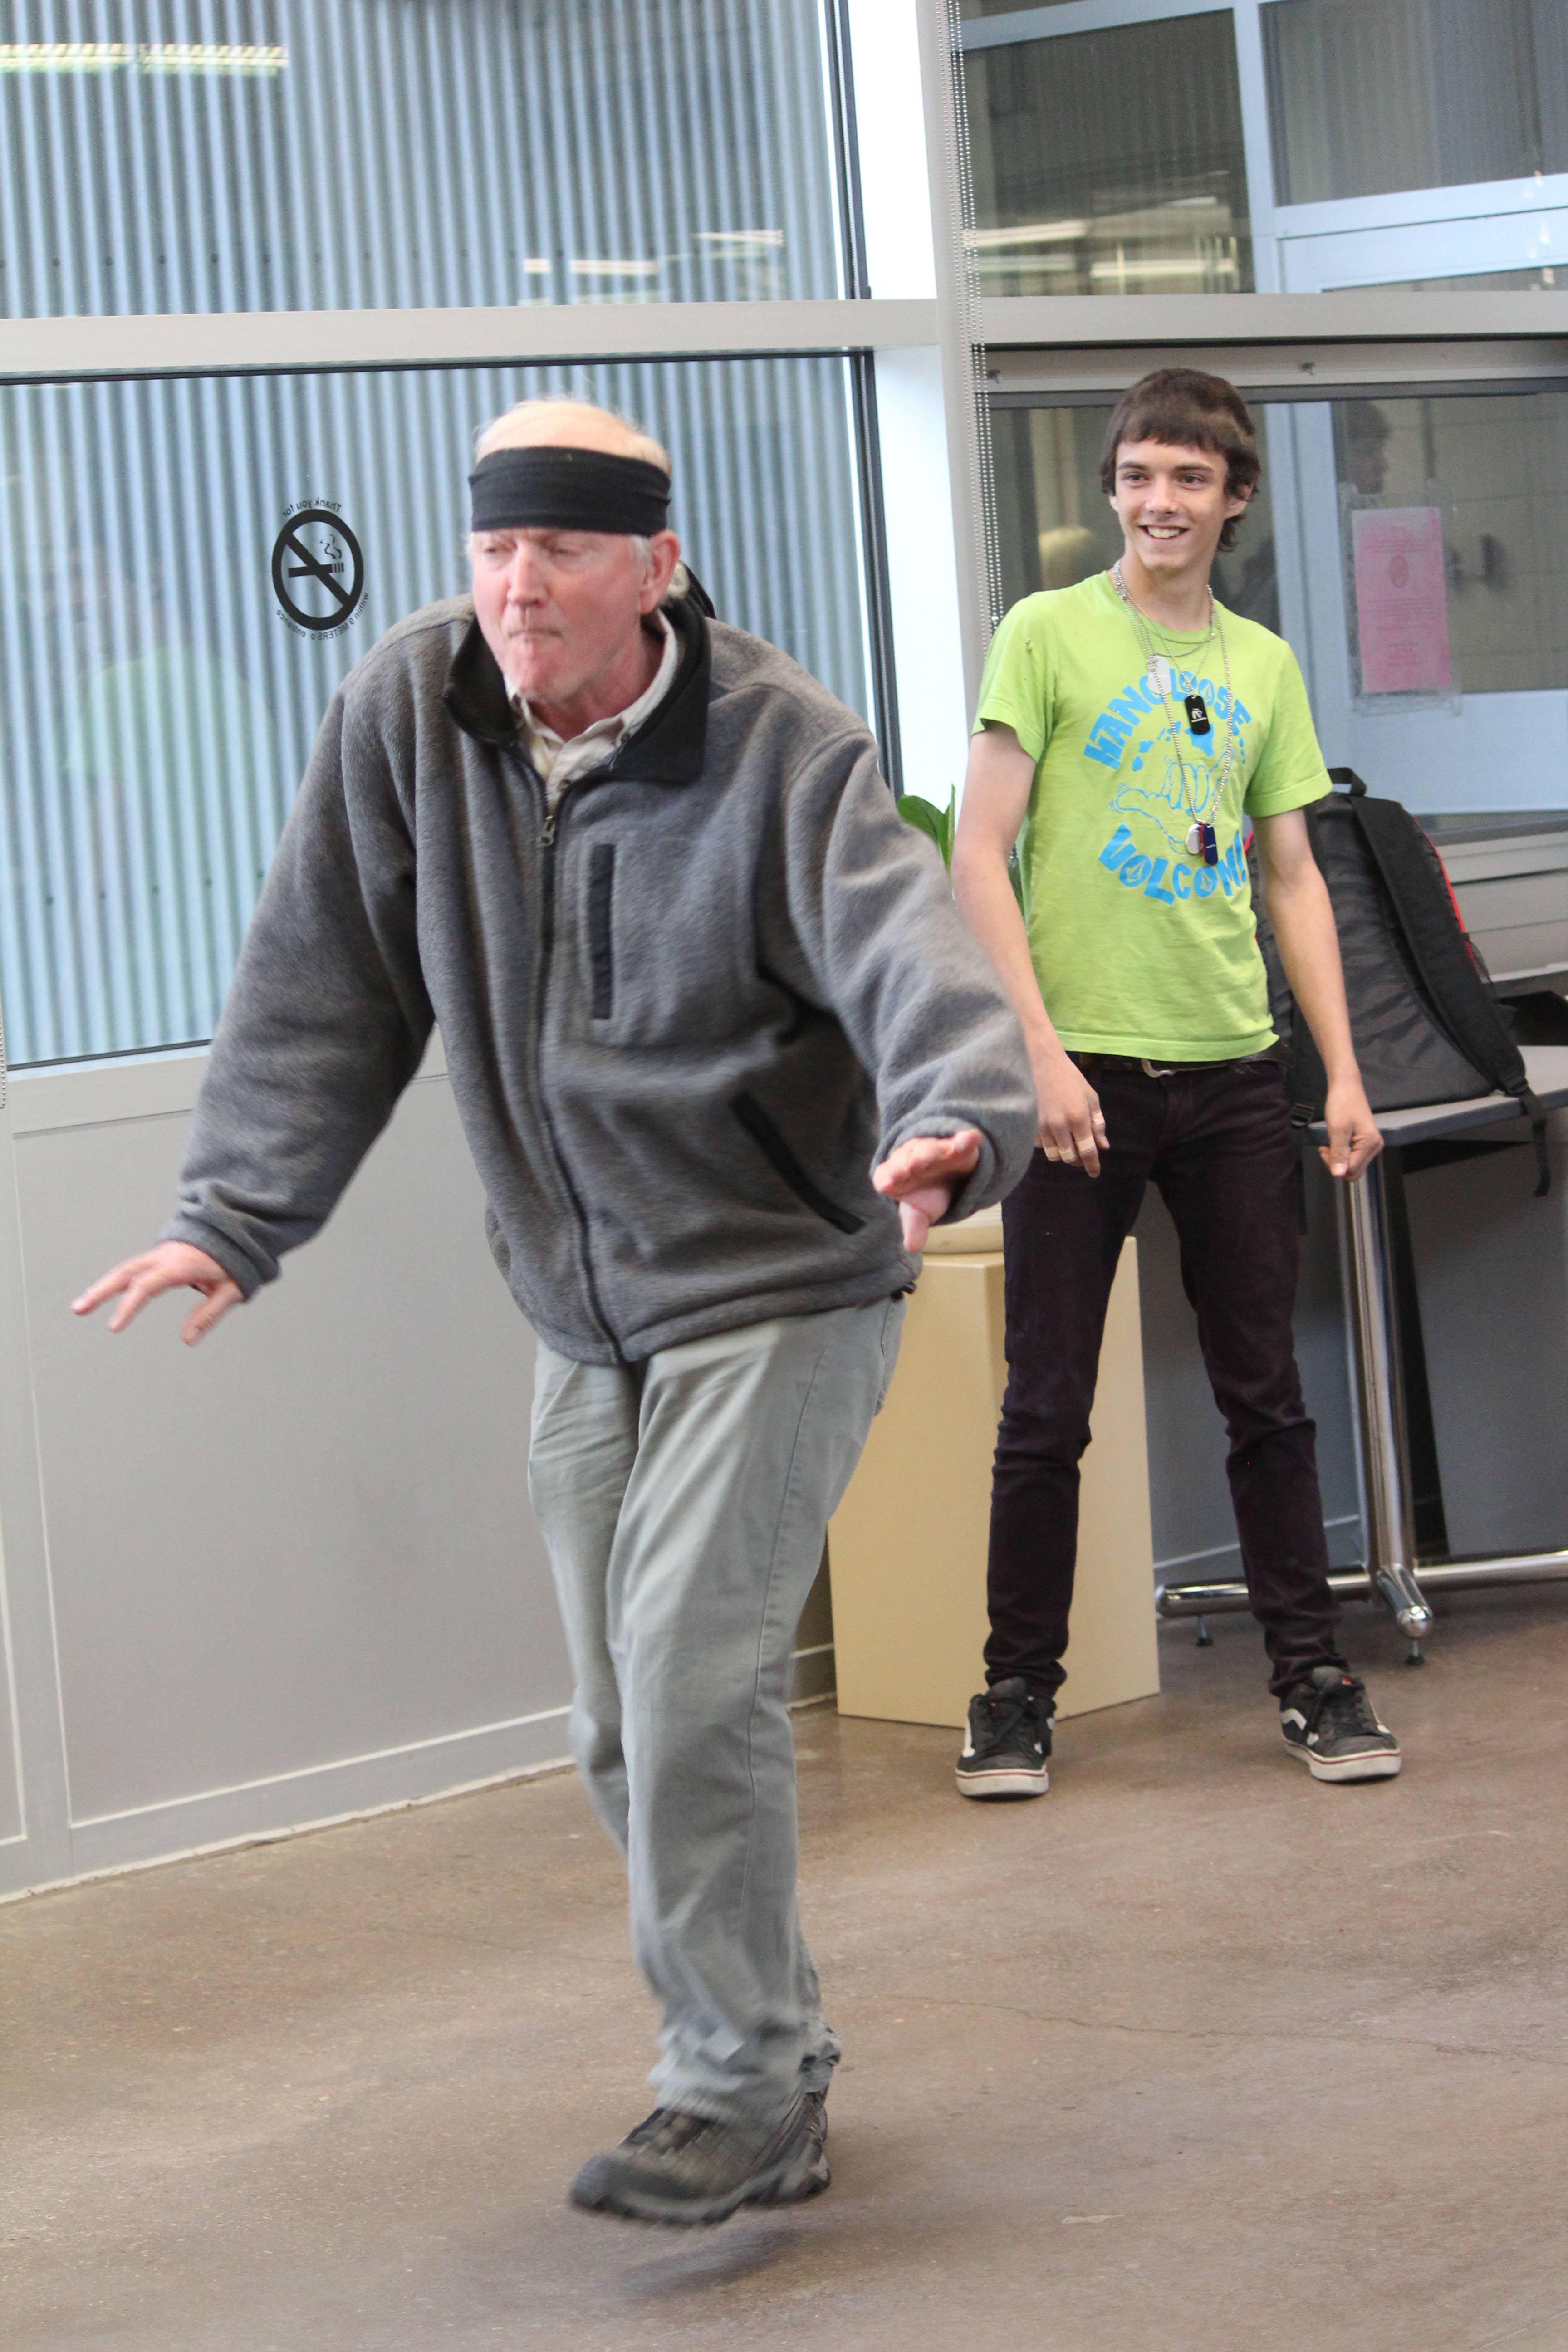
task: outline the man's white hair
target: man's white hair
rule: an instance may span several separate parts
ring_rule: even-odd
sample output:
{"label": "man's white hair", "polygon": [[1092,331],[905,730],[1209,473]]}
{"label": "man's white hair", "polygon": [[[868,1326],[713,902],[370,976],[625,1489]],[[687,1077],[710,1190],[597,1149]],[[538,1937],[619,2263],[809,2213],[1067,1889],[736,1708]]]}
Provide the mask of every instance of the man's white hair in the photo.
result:
{"label": "man's white hair", "polygon": [[[478,431],[474,447],[476,462],[499,446],[517,446],[506,428],[515,421],[542,410],[575,412],[579,416],[605,419],[621,428],[627,443],[622,454],[650,463],[669,477],[672,471],[670,457],[660,443],[637,423],[616,410],[574,396],[549,394],[534,396],[513,404]],[[678,562],[664,601],[676,602],[688,593],[689,582],[684,562]],[[631,535],[631,543],[646,575],[653,565],[650,541],[645,536]]]}
{"label": "man's white hair", "polygon": [[666,449],[643,426],[616,410],[571,395],[544,394],[533,396],[513,404],[479,429],[475,441],[475,459],[481,458],[497,446],[507,446],[511,437],[505,429],[514,422],[522,420],[542,410],[566,411],[584,419],[591,417],[606,421],[620,427],[630,446],[623,453],[654,465],[669,476],[672,463]]}

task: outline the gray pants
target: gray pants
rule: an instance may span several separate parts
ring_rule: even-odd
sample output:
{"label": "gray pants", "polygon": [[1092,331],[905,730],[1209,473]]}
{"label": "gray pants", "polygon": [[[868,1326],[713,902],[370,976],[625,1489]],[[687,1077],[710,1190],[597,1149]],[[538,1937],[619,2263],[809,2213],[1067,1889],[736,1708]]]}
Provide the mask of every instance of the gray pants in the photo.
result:
{"label": "gray pants", "polygon": [[626,1858],[634,1955],[662,2009],[661,2057],[652,2077],[658,2104],[709,2116],[771,2121],[785,2113],[800,2088],[826,2089],[839,2047],[822,2014],[816,1975],[800,1934],[795,1900],[796,1827],[794,1748],[784,1696],[795,1630],[821,1558],[826,1522],[843,1493],[893,1373],[903,1301],[889,1301],[761,1323],[666,1349],[633,1368],[584,1366],[540,1345],[531,1450],[530,1490],[550,1553],[575,1676],[570,1745],[599,1815]]}

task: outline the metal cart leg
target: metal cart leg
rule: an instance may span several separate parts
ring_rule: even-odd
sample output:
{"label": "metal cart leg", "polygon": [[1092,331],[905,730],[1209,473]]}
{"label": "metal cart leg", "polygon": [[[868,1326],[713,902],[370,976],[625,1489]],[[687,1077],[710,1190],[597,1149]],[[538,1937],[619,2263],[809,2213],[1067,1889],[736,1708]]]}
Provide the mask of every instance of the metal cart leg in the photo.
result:
{"label": "metal cart leg", "polygon": [[1432,1613],[1416,1580],[1414,1527],[1405,1430],[1405,1404],[1387,1224],[1387,1196],[1382,1163],[1375,1160],[1358,1182],[1337,1188],[1342,1242],[1348,1244],[1354,1359],[1367,1522],[1367,1572],[1373,1587],[1412,1643],[1411,1663],[1420,1662],[1419,1642],[1431,1631]]}
{"label": "metal cart leg", "polygon": [[[1382,1165],[1377,1161],[1356,1184],[1335,1186],[1351,1318],[1367,1519],[1367,1566],[1330,1574],[1330,1589],[1345,1598],[1381,1598],[1411,1642],[1410,1663],[1421,1663],[1420,1644],[1433,1622],[1426,1591],[1482,1589],[1497,1585],[1568,1582],[1568,1549],[1447,1560],[1416,1570],[1403,1381],[1387,1225],[1387,1198]],[[1163,1585],[1155,1588],[1156,1614],[1164,1618],[1200,1617],[1249,1607],[1246,1583],[1233,1581]]]}
{"label": "metal cart leg", "polygon": [[[1405,1433],[1405,1404],[1387,1229],[1387,1200],[1381,1166],[1376,1161],[1354,1185],[1337,1186],[1342,1251],[1346,1261],[1366,1503],[1368,1560],[1365,1570],[1332,1573],[1331,1589],[1346,1596],[1371,1591],[1384,1601],[1412,1643],[1411,1663],[1420,1663],[1420,1643],[1431,1630],[1432,1613],[1415,1577],[1413,1515]],[[1200,1615],[1248,1606],[1245,1582],[1160,1586],[1155,1594],[1156,1612],[1164,1617]]]}

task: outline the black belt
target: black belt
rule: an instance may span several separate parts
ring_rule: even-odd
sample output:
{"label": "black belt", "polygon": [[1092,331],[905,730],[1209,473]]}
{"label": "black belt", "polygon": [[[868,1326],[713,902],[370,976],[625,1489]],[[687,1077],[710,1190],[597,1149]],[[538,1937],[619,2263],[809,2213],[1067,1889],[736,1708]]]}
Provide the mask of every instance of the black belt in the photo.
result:
{"label": "black belt", "polygon": [[1097,1069],[1120,1074],[1139,1074],[1152,1077],[1237,1068],[1258,1061],[1278,1065],[1283,1058],[1279,1045],[1260,1053],[1213,1061],[1185,1061],[1171,1064],[1158,1064],[1147,1058],[1100,1053],[1071,1053],[1068,1057],[1085,1071]]}

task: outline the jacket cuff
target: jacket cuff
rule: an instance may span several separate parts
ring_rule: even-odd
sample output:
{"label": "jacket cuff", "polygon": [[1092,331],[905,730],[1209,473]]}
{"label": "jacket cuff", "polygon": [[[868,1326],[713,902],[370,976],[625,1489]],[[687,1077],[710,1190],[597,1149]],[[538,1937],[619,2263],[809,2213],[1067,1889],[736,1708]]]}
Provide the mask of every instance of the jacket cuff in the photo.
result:
{"label": "jacket cuff", "polygon": [[939,1138],[954,1135],[969,1128],[980,1135],[980,1153],[975,1168],[956,1183],[946,1212],[933,1223],[942,1225],[957,1223],[1000,1199],[998,1152],[986,1129],[972,1118],[948,1114],[933,1114],[901,1121],[899,1129],[884,1139],[878,1154],[878,1164],[904,1143],[917,1137]]}
{"label": "jacket cuff", "polygon": [[1001,1196],[997,1183],[998,1156],[988,1137],[982,1131],[981,1153],[974,1171],[955,1188],[948,1209],[937,1223],[941,1224],[955,1223],[994,1203]]}
{"label": "jacket cuff", "polygon": [[262,1266],[236,1242],[233,1236],[192,1215],[178,1213],[168,1221],[156,1237],[159,1242],[174,1241],[197,1248],[215,1260],[238,1286],[247,1302],[265,1281],[277,1278],[277,1265]]}

